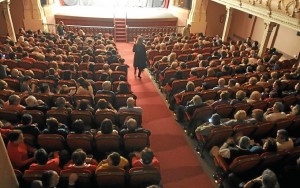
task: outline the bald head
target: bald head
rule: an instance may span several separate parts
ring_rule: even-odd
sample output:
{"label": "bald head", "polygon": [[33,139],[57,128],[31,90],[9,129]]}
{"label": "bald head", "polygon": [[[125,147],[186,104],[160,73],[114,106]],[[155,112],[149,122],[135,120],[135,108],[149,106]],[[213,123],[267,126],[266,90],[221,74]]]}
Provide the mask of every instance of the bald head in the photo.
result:
{"label": "bald head", "polygon": [[134,107],[135,105],[135,99],[134,99],[131,97],[130,96],[127,100],[127,107]]}

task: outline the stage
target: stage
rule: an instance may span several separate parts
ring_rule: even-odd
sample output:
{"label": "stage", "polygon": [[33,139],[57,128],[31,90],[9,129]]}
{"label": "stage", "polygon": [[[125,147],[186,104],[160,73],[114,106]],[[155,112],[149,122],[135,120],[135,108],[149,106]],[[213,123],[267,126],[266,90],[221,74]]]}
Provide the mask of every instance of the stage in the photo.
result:
{"label": "stage", "polygon": [[114,18],[126,18],[127,25],[130,27],[160,26],[177,26],[177,18],[169,12],[167,8],[159,8],[137,7],[111,7],[89,6],[62,6],[58,5],[53,8],[53,12],[55,17],[56,23],[63,21],[67,25],[72,25],[95,26],[102,26],[113,27],[114,23]]}

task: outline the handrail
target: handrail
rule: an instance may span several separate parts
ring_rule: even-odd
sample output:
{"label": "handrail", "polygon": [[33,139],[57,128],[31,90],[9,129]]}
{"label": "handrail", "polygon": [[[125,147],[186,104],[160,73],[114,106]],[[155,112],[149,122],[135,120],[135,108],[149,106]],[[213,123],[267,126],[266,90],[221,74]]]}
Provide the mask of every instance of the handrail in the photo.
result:
{"label": "handrail", "polygon": [[[90,26],[76,25],[63,25],[66,27],[79,27],[86,28],[90,27],[97,28],[110,28],[108,29],[113,28],[115,27],[110,26]],[[47,24],[43,23],[43,25],[52,26],[56,26],[59,24]]]}
{"label": "handrail", "polygon": [[127,27],[130,28],[134,28],[132,29],[137,28],[142,28],[140,29],[149,28],[147,29],[152,28],[170,28],[177,27],[175,28],[179,27],[177,28],[182,28],[186,26],[150,26],[148,27]]}

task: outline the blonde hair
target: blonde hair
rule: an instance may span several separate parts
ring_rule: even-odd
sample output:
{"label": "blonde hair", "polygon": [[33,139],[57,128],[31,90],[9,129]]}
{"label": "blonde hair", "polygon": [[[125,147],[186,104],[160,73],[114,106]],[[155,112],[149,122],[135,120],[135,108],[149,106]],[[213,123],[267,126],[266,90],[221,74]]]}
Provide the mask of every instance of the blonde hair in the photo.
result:
{"label": "blonde hair", "polygon": [[235,119],[238,120],[245,120],[247,116],[247,114],[245,110],[240,110],[236,112],[234,116]]}
{"label": "blonde hair", "polygon": [[249,98],[256,101],[261,100],[262,95],[261,94],[261,93],[257,91],[253,91],[250,96]]}

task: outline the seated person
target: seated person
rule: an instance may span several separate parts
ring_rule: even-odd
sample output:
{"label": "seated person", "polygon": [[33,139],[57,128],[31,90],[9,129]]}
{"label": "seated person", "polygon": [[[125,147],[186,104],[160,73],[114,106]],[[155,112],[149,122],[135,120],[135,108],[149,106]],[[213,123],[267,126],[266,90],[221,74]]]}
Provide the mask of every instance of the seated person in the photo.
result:
{"label": "seated person", "polygon": [[102,84],[102,90],[100,90],[96,91],[96,94],[106,94],[111,96],[112,97],[112,101],[116,100],[115,99],[115,94],[112,90],[112,85],[110,81],[104,81]]}
{"label": "seated person", "polygon": [[13,167],[16,169],[23,170],[27,169],[30,164],[35,160],[34,157],[28,157],[31,156],[29,155],[34,153],[36,149],[24,143],[24,139],[23,134],[20,130],[13,130],[10,134],[9,132],[8,139],[9,141],[7,147],[7,152]]}
{"label": "seated person", "polygon": [[146,147],[140,152],[134,152],[131,160],[131,164],[132,168],[137,167],[148,167],[146,166],[156,167],[159,171],[160,167],[160,164],[158,160],[155,156],[152,150],[151,149]]}
{"label": "seated person", "polygon": [[125,107],[119,107],[121,108],[117,111],[120,113],[125,112],[136,112],[140,114],[142,114],[142,108],[140,107],[135,106],[136,102],[134,98],[133,97],[129,97],[127,100],[127,106]]}
{"label": "seated person", "polygon": [[256,109],[252,110],[252,118],[246,120],[248,121],[248,122],[253,124],[265,122],[266,120],[264,116],[264,111],[261,109]]}
{"label": "seated person", "polygon": [[276,139],[270,137],[268,138],[263,140],[264,142],[263,141],[263,146],[259,145],[259,143],[252,146],[250,150],[253,153],[262,154],[264,152],[277,152],[277,146]]}
{"label": "seated person", "polygon": [[208,138],[210,135],[212,129],[221,128],[225,126],[221,123],[221,118],[219,114],[216,113],[212,115],[211,120],[212,121],[208,122],[202,124],[196,128],[195,132],[200,134],[206,138]]}
{"label": "seated person", "polygon": [[282,102],[275,102],[272,108],[268,108],[266,112],[265,111],[264,116],[267,121],[271,121],[274,122],[287,117],[284,111],[284,104],[283,106]]}
{"label": "seated person", "polygon": [[36,150],[34,154],[34,157],[37,163],[33,163],[30,165],[29,170],[53,170],[59,173],[61,169],[59,166],[60,161],[59,160],[59,152],[57,152],[57,151],[53,153],[53,157],[52,159],[48,159],[48,153],[44,150],[46,149],[41,148],[37,150]]}
{"label": "seated person", "polygon": [[21,100],[21,99],[18,95],[14,94],[13,94],[9,96],[8,101],[4,103],[3,108],[7,110],[17,111],[20,112],[26,108],[24,106],[20,104]]}
{"label": "seated person", "polygon": [[83,120],[81,119],[76,119],[72,124],[71,132],[69,133],[74,134],[90,134],[92,133],[88,130],[85,130],[86,128]]}
{"label": "seated person", "polygon": [[148,130],[138,127],[136,120],[132,118],[129,118],[125,123],[126,128],[122,129],[119,134],[123,137],[125,134],[136,133],[146,133],[149,137],[151,134],[152,133]]}
{"label": "seated person", "polygon": [[[31,185],[32,188],[54,188],[58,185],[59,181],[59,177],[60,178],[57,172],[53,170],[49,170],[44,172],[41,178],[41,180],[34,180]],[[75,188],[75,184],[78,178],[78,175],[75,173],[71,173],[68,179],[68,188]]]}
{"label": "seated person", "polygon": [[289,137],[288,132],[284,129],[279,129],[277,132],[276,140],[277,146],[277,150],[280,151],[289,150],[293,148],[294,146],[293,140]]}
{"label": "seated person", "polygon": [[236,145],[232,137],[228,138],[226,142],[220,147],[219,151],[219,155],[223,157],[228,163],[229,164],[237,157],[244,155],[247,155],[252,154],[250,150],[251,145],[250,144],[250,138],[246,136],[243,136],[239,139],[238,144],[239,145]]}
{"label": "seated person", "polygon": [[261,93],[257,91],[253,91],[250,96],[247,100],[247,103],[252,104],[258,101],[261,101],[262,99],[262,94]]}
{"label": "seated person", "polygon": [[234,119],[232,119],[226,122],[224,122],[225,125],[235,127],[233,126],[239,125],[243,125],[248,124],[250,123],[246,120],[247,116],[247,113],[243,110],[238,110],[234,115]]}
{"label": "seated person", "polygon": [[21,130],[23,134],[28,134],[33,135],[36,139],[40,133],[40,131],[36,124],[32,124],[32,115],[26,113],[25,115],[24,113],[21,119],[21,124],[20,124],[16,127],[14,128],[17,129]]}
{"label": "seated person", "polygon": [[91,102],[87,99],[82,99],[75,102],[77,103],[76,110],[84,111],[88,111],[93,112],[94,110],[90,103]]}
{"label": "seated person", "polygon": [[242,90],[238,90],[236,93],[236,98],[232,100],[231,99],[230,105],[232,105],[232,106],[236,104],[247,104],[247,102],[245,98],[246,97],[246,93]]}
{"label": "seated person", "polygon": [[280,188],[277,178],[275,173],[269,169],[267,169],[263,171],[262,175],[256,178],[249,181],[244,185],[243,184],[243,188],[255,188],[259,187],[272,188]]}
{"label": "seated person", "polygon": [[96,169],[98,163],[97,162],[97,161],[91,158],[87,158],[87,156],[85,152],[81,149],[78,149],[73,152],[71,157],[71,161],[68,162],[64,167],[64,169],[78,169],[79,171],[82,169],[90,171],[92,173],[94,173]]}
{"label": "seated person", "polygon": [[97,134],[114,134],[118,135],[118,131],[114,129],[113,128],[113,124],[111,120],[107,118],[106,118],[102,121],[99,131],[98,130]]}
{"label": "seated person", "polygon": [[55,102],[55,107],[50,108],[52,109],[59,110],[67,110],[69,114],[70,112],[71,114],[72,109],[73,109],[72,105],[68,102],[66,100],[64,97],[58,97]]}
{"label": "seated person", "polygon": [[187,105],[185,106],[181,106],[183,105],[178,106],[177,110],[176,111],[176,115],[177,121],[182,122],[184,121],[185,113],[185,112],[190,116],[192,116],[194,112],[197,108],[200,108],[208,105],[206,103],[202,101],[202,99],[199,95],[195,95],[192,99],[191,101],[187,102]]}
{"label": "seated person", "polygon": [[229,92],[227,91],[222,91],[220,95],[220,99],[219,100],[212,103],[211,106],[214,108],[219,105],[223,105],[225,104],[230,105],[230,101],[229,98],[230,100],[229,96]]}
{"label": "seated person", "polygon": [[68,127],[66,125],[59,123],[57,119],[53,117],[51,117],[46,120],[46,124],[47,128],[45,128],[42,132],[42,134],[58,134],[64,136],[66,138],[67,135],[69,131],[68,132]]}
{"label": "seated person", "polygon": [[120,155],[120,154],[116,152],[112,152],[114,153],[109,154],[106,159],[102,160],[98,165],[96,169],[96,173],[102,170],[107,169],[116,169],[116,168],[120,169],[124,169],[129,166],[128,160]]}
{"label": "seated person", "polygon": [[41,100],[37,100],[35,96],[31,95],[29,95],[25,100],[26,106],[25,110],[37,110],[41,111],[45,113],[49,108],[47,104],[46,104]]}
{"label": "seated person", "polygon": [[95,108],[96,112],[101,111],[99,112],[104,111],[111,111],[115,113],[117,113],[117,111],[113,106],[113,105],[104,99],[103,100],[102,98],[98,100],[97,105],[96,103],[94,110]]}

